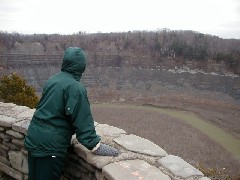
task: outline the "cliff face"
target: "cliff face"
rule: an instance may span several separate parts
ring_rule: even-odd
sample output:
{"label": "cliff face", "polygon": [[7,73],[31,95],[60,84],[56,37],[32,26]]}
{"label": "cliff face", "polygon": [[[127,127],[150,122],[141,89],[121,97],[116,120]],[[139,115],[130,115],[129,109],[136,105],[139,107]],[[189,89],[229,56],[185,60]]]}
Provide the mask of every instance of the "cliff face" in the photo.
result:
{"label": "cliff face", "polygon": [[[240,99],[240,83],[239,76],[222,70],[217,66],[209,66],[207,72],[199,69],[194,69],[194,65],[190,63],[184,66],[173,66],[173,62],[170,67],[170,65],[155,66],[148,62],[147,56],[137,62],[138,57],[129,57],[121,60],[119,60],[114,56],[99,55],[97,57],[87,51],[88,59],[87,69],[83,76],[82,80],[89,89],[95,88],[115,90],[124,94],[124,92],[138,92],[137,96],[141,95],[148,94],[156,99],[156,98],[179,94],[192,96],[193,97],[200,97],[229,102],[239,103]],[[36,88],[38,93],[41,93],[44,82],[51,76],[60,70],[62,59],[62,55],[1,55],[2,73],[17,72],[24,76],[28,82]],[[119,66],[114,66],[116,61],[119,61]]]}

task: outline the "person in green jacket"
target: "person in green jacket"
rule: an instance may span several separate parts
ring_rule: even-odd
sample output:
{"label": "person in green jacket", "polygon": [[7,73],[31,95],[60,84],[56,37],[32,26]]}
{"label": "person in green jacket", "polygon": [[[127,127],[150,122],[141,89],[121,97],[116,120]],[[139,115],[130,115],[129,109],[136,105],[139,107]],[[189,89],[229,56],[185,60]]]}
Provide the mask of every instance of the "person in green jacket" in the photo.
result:
{"label": "person in green jacket", "polygon": [[79,142],[88,149],[97,155],[110,156],[118,156],[118,150],[105,144],[100,143],[100,137],[96,134],[93,117],[91,113],[90,104],[87,96],[87,92],[84,86],[80,81],[82,74],[85,70],[86,64],[86,57],[84,52],[81,48],[75,47],[70,47],[65,50],[62,64],[61,71],[49,79],[44,86],[42,96],[37,106],[29,126],[27,134],[25,138],[25,146],[28,152],[29,180],[52,180],[54,179],[59,180],[65,165],[64,160],[67,153],[67,149],[71,146],[71,136],[76,133],[76,137]]}

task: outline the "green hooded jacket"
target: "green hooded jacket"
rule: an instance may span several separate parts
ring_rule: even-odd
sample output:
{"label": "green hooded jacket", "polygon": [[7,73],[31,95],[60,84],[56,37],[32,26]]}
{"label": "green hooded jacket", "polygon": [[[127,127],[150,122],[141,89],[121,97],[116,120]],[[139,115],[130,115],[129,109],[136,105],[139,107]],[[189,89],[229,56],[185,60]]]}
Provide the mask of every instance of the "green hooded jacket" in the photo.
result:
{"label": "green hooded jacket", "polygon": [[25,138],[25,147],[31,152],[32,156],[38,157],[42,157],[51,155],[63,157],[67,154],[67,148],[70,146],[72,134],[76,133],[76,137],[80,143],[90,150],[99,143],[100,137],[96,134],[93,117],[92,116],[86,90],[82,83],[79,81],[85,69],[86,63],[86,58],[84,53],[81,48],[71,47],[65,50],[61,71],[61,72],[50,78],[44,86],[42,96],[38,104],[35,112],[29,126],[27,134]]}

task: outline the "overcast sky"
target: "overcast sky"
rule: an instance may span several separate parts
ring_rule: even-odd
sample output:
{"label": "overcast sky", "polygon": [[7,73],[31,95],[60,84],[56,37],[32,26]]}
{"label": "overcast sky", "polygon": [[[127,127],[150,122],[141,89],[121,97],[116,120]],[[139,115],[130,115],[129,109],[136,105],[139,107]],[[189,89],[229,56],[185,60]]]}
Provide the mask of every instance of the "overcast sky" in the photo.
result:
{"label": "overcast sky", "polygon": [[137,30],[156,30],[164,28],[168,28],[172,30],[191,30],[203,33],[215,35],[225,38],[231,38],[240,39],[240,0],[83,0],[67,0],[63,1],[59,0],[0,0],[0,30],[5,31],[22,33],[26,34],[39,33],[53,34],[51,33],[68,34],[76,33],[80,31],[84,31],[88,33],[101,32],[119,32]]}

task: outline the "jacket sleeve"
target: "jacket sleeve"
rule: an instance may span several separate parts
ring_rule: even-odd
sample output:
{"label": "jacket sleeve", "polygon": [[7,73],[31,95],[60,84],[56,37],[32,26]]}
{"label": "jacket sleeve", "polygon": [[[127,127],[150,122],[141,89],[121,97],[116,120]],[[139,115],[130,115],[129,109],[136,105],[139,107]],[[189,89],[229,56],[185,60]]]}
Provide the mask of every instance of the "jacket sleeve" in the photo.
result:
{"label": "jacket sleeve", "polygon": [[81,88],[77,87],[71,88],[66,99],[66,105],[65,109],[67,116],[69,116],[75,130],[77,140],[88,149],[90,150],[94,148],[100,141],[100,137],[96,134],[93,117],[91,112],[90,105],[89,100],[88,102],[87,92],[85,88],[81,86],[79,87]]}

